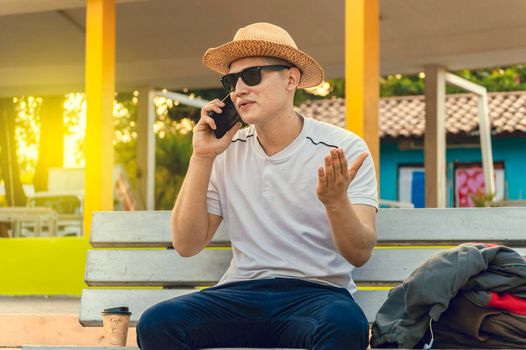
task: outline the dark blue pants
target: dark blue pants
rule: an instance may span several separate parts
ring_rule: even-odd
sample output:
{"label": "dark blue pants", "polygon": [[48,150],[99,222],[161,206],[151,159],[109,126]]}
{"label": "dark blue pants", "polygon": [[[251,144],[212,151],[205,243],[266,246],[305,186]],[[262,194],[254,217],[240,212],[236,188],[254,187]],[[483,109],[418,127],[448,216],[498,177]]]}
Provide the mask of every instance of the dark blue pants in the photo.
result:
{"label": "dark blue pants", "polygon": [[144,350],[183,350],[222,347],[269,347],[298,348],[320,350],[341,350],[366,349],[368,344],[368,323],[366,317],[347,290],[296,279],[284,278],[274,278],[230,283],[206,289],[202,291],[177,297],[160,303],[146,310],[140,319],[136,329],[139,347]]}

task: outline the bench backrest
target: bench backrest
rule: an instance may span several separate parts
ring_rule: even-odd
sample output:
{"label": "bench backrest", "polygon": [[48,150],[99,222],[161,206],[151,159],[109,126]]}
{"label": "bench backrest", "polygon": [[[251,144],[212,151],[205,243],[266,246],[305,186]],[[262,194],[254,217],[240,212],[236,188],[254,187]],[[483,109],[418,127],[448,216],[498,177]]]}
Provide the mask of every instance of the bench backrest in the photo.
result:
{"label": "bench backrest", "polygon": [[[96,289],[84,289],[82,297],[80,319],[84,326],[97,326],[102,324],[100,312],[105,308],[117,306],[128,306],[132,312],[132,324],[136,323],[144,310],[155,303],[186,293],[193,292],[198,288],[216,283],[228,267],[232,255],[228,235],[221,225],[209,247],[197,255],[189,258],[181,258],[171,247],[170,211],[138,211],[134,212],[98,212],[94,214],[91,229],[91,244],[95,249],[88,251],[85,280],[89,286],[97,286]],[[464,242],[485,242],[500,243],[516,248],[521,255],[526,255],[526,208],[468,208],[462,209],[380,209],[377,218],[378,243],[369,262],[354,271],[353,277],[359,287],[355,297],[367,315],[369,321],[373,321],[377,310],[385,300],[389,289],[402,281],[418,266],[432,255],[451,246]]]}

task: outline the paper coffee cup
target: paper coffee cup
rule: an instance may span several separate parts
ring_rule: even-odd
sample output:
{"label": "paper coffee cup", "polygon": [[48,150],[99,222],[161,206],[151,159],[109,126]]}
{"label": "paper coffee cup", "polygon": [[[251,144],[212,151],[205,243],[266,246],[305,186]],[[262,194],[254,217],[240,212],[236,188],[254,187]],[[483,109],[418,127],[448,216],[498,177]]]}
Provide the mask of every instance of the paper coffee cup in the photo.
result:
{"label": "paper coffee cup", "polygon": [[103,318],[104,338],[104,345],[124,346],[126,345],[129,322],[131,313],[127,307],[116,307],[105,309],[102,313]]}

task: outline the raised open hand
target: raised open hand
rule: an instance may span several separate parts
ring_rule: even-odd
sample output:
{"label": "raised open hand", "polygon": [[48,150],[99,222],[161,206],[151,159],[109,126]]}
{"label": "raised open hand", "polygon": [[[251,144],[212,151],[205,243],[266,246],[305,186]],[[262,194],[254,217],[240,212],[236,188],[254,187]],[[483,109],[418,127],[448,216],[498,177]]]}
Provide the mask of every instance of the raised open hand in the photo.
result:
{"label": "raised open hand", "polygon": [[318,168],[318,174],[317,195],[320,201],[327,207],[340,205],[347,197],[347,191],[348,187],[353,180],[365,160],[368,156],[367,152],[362,153],[349,169],[348,164],[343,149],[339,148],[337,149],[332,149],[329,155],[324,158],[324,166]]}

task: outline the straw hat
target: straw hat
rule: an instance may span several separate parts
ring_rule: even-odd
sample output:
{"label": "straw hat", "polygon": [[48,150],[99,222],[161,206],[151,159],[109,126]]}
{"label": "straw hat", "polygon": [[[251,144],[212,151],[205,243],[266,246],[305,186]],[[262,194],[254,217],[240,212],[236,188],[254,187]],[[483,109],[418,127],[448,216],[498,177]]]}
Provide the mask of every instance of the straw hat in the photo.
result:
{"label": "straw hat", "polygon": [[283,59],[289,62],[299,69],[302,73],[298,87],[302,88],[315,86],[323,82],[324,74],[322,67],[311,57],[299,49],[288,32],[278,26],[268,23],[254,23],[238,30],[232,41],[215,48],[211,48],[206,51],[202,59],[204,64],[211,69],[221,74],[227,74],[231,63],[239,59],[248,57],[263,56],[275,57]]}

